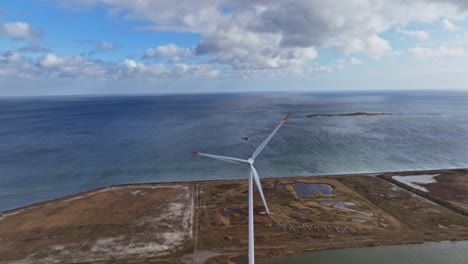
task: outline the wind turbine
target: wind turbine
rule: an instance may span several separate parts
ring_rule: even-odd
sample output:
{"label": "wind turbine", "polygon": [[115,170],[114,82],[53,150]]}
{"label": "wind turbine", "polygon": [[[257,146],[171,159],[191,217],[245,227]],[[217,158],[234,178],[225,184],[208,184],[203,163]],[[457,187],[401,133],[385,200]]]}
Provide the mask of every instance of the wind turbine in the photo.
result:
{"label": "wind turbine", "polygon": [[263,202],[265,208],[265,212],[270,218],[270,212],[264,196],[259,177],[257,171],[253,165],[255,159],[261,152],[272,138],[280,127],[288,120],[290,114],[287,114],[279,124],[272,132],[257,148],[253,153],[251,157],[246,160],[237,158],[216,155],[203,153],[199,152],[192,152],[192,154],[211,158],[233,163],[246,163],[250,166],[249,185],[249,198],[248,205],[249,203],[248,216],[249,244],[249,250],[248,254],[249,264],[254,264],[255,261],[254,256],[254,238],[253,195],[253,181],[255,181],[257,188]]}

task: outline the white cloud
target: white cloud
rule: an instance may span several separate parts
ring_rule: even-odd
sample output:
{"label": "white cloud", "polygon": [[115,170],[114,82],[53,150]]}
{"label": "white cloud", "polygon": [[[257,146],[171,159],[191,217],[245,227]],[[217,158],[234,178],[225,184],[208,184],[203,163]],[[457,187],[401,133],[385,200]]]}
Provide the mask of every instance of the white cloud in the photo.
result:
{"label": "white cloud", "polygon": [[221,73],[216,67],[210,64],[176,64],[171,66],[161,63],[148,64],[135,61],[136,60],[124,60],[124,61],[117,70],[120,76],[127,78],[162,79],[171,79],[178,78],[176,79],[193,78],[198,79],[218,77]]}
{"label": "white cloud", "polygon": [[117,44],[105,41],[101,41],[96,47],[96,51],[101,52],[111,51],[117,49],[118,47],[118,45]]}
{"label": "white cloud", "polygon": [[426,31],[422,30],[405,30],[398,28],[397,27],[397,32],[406,36],[408,36],[416,39],[420,41],[425,41],[429,39],[429,35]]}
{"label": "white cloud", "polygon": [[454,24],[449,20],[448,19],[444,19],[442,22],[445,29],[449,31],[456,31],[460,30],[460,28]]}
{"label": "white cloud", "polygon": [[31,27],[28,23],[19,21],[15,22],[12,22],[0,24],[0,36],[2,36],[9,39],[16,40],[33,40],[39,38],[39,33]]}
{"label": "white cloud", "polygon": [[16,51],[7,51],[0,54],[0,77],[5,78],[12,78],[16,79],[21,78],[28,78],[33,76],[37,76],[38,72],[37,68],[32,61],[22,56],[20,52]]}
{"label": "white cloud", "polygon": [[60,66],[72,60],[72,58],[68,57],[59,57],[56,55],[52,53],[45,54],[42,58],[38,63],[41,66],[46,68],[50,68]]}
{"label": "white cloud", "polygon": [[351,59],[350,57],[350,64],[356,65],[361,64],[362,64],[362,61],[356,58],[352,57]]}
{"label": "white cloud", "polygon": [[144,65],[134,60],[125,59],[127,60],[125,60],[124,60],[123,64],[130,70],[131,70],[135,69],[139,67],[139,65]]}
{"label": "white cloud", "polygon": [[0,54],[0,62],[5,63],[17,63],[23,60],[23,58],[21,54],[19,52],[15,51],[7,51],[7,52]]}
{"label": "white cloud", "polygon": [[213,55],[213,63],[226,64],[237,70],[256,70],[282,68],[304,64],[311,61],[316,58],[317,53],[314,47],[280,47],[281,37],[277,35],[273,34],[258,35],[251,32],[244,32],[239,28],[233,28],[220,33],[208,34],[199,44],[195,50],[197,55]]}
{"label": "white cloud", "polygon": [[192,55],[192,53],[191,49],[183,47],[180,47],[172,43],[170,43],[170,44],[147,49],[144,55],[144,58],[153,58],[157,57],[171,59],[169,60],[175,61],[179,61],[183,58],[186,58]]}
{"label": "white cloud", "polygon": [[[314,0],[276,1],[244,0],[180,0],[176,5],[171,0],[142,0],[138,1],[122,0],[74,0],[74,2],[89,6],[96,4],[107,6],[111,13],[122,18],[144,20],[149,22],[149,26],[142,28],[160,31],[173,31],[197,33],[201,34],[201,40],[193,51],[197,55],[207,55],[212,57],[211,63],[225,64],[237,70],[265,70],[306,65],[315,59],[317,48],[330,48],[345,54],[366,54],[372,57],[380,57],[390,53],[392,49],[391,43],[381,34],[394,27],[403,26],[413,22],[430,23],[442,18],[460,17],[466,5],[459,1],[417,0],[413,1],[399,0],[392,1],[382,0],[361,0],[357,1],[339,0],[332,1]],[[172,44],[164,46],[148,49],[145,53],[144,58],[162,57],[172,61],[182,61],[190,51]],[[401,30],[401,33],[423,41],[430,36],[424,31]]]}
{"label": "white cloud", "polygon": [[62,56],[51,53],[47,53],[37,61],[36,65],[40,70],[41,75],[70,78],[108,78],[112,76],[112,63],[108,63],[98,60],[93,60],[85,58],[81,56]]}
{"label": "white cloud", "polygon": [[428,0],[428,2],[433,2],[441,4],[448,4],[452,5],[457,8],[460,12],[463,12],[468,10],[468,2],[465,0]]}
{"label": "white cloud", "polygon": [[436,48],[418,47],[410,49],[409,48],[409,52],[414,58],[421,59],[429,59],[440,58],[444,59],[451,58],[461,58],[465,56],[465,51],[461,48],[451,48],[443,46],[441,47]]}
{"label": "white cloud", "polygon": [[[196,33],[200,35],[200,40],[192,49],[171,44],[150,48],[144,52],[143,59],[157,58],[161,60],[144,60],[144,63],[134,60],[125,60],[119,63],[105,62],[79,56],[61,56],[51,53],[36,61],[35,67],[43,74],[64,77],[80,76],[98,78],[133,78],[137,76],[144,78],[208,78],[214,76],[237,75],[245,76],[264,75],[278,76],[282,74],[305,75],[321,72],[330,72],[339,70],[348,65],[361,63],[355,56],[361,58],[365,57],[380,58],[393,53],[392,43],[383,34],[391,29],[397,28],[398,33],[420,40],[426,40],[430,37],[426,31],[408,30],[401,29],[414,22],[431,23],[444,19],[443,23],[457,20],[466,17],[468,6],[462,1],[416,0],[412,1],[402,0],[389,1],[385,0],[360,0],[356,1],[342,0],[327,1],[319,0],[272,1],[250,0],[182,0],[177,2],[166,0],[70,0],[71,5],[80,3],[88,7],[99,5],[108,9],[109,13],[124,20],[135,20],[144,21],[147,26],[138,28],[142,30],[170,31]],[[462,49],[443,47],[439,48],[415,48],[407,51],[417,58],[452,58],[465,54]],[[322,48],[349,55],[350,59],[338,60],[329,65],[320,65],[315,61]],[[116,49],[116,44],[103,41],[96,48],[96,52]],[[17,29],[15,39],[25,39],[29,26],[15,26],[23,29],[23,33]],[[203,58],[204,62],[193,63],[195,55]],[[8,29],[10,39],[14,35]],[[6,36],[6,31],[2,28],[2,34]]]}
{"label": "white cloud", "polygon": [[133,60],[127,59],[117,63],[98,60],[80,56],[64,56],[51,53],[44,54],[41,58],[36,59],[26,58],[17,51],[8,51],[0,54],[0,76],[5,78],[30,77],[51,77],[73,79],[136,79],[140,80],[163,79],[183,79],[212,78],[220,76],[221,72],[216,65],[208,64],[191,64],[179,63],[171,65],[160,63],[143,63]]}

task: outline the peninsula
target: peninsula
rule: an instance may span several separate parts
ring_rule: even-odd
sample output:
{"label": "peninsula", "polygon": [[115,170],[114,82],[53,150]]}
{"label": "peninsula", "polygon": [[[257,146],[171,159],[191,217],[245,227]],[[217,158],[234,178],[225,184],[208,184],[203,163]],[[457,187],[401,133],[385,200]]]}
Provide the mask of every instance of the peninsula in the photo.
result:
{"label": "peninsula", "polygon": [[[111,186],[6,211],[0,213],[0,263],[243,263],[247,250],[247,180],[242,180],[136,184]],[[261,179],[273,215],[271,219],[261,213],[262,203],[256,192],[255,196],[255,229],[256,253],[258,258],[267,258],[309,250],[330,249],[449,240],[468,240],[468,169],[459,169],[327,176],[275,178]]]}

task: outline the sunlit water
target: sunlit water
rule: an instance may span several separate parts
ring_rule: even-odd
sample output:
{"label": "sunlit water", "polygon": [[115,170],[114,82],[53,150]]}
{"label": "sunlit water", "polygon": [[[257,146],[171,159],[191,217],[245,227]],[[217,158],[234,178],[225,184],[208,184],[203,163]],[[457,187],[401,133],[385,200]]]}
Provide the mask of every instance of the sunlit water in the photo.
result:
{"label": "sunlit water", "polygon": [[450,242],[428,243],[412,245],[385,246],[375,247],[334,250],[317,251],[292,255],[270,260],[258,260],[258,264],[310,264],[314,263],[343,264],[373,264],[377,263],[382,264],[440,264],[444,263],[451,264],[466,264],[468,259],[468,241]]}
{"label": "sunlit water", "polygon": [[[261,177],[269,177],[445,168],[468,167],[468,93],[428,92],[393,92],[365,93],[351,92],[347,93],[292,93],[195,95],[185,96],[80,97],[0,98],[0,211],[93,188],[122,183],[182,181],[217,179],[246,179],[247,167],[191,155],[192,150],[243,158],[248,158],[257,146],[271,131],[287,112],[291,112],[291,117],[257,159],[255,163]],[[305,118],[306,113],[344,113],[358,111],[394,113],[393,115],[320,118]],[[240,137],[252,136],[251,141],[241,142]]]}

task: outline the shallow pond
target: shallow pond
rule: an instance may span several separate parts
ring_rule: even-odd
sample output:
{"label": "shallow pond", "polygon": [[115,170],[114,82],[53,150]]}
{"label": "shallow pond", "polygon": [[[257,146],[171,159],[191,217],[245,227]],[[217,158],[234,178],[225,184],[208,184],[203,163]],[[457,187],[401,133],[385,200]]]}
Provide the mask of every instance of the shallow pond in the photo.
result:
{"label": "shallow pond", "polygon": [[423,186],[422,185],[431,183],[435,183],[438,181],[434,178],[440,175],[439,174],[431,175],[424,174],[422,175],[416,175],[396,176],[392,176],[392,178],[402,183],[410,186],[416,189],[426,192],[428,192],[428,190]]}
{"label": "shallow pond", "polygon": [[354,203],[343,201],[324,201],[320,202],[320,205],[330,207],[339,208],[343,208],[343,207],[355,205]]}
{"label": "shallow pond", "polygon": [[277,188],[275,189],[285,189],[286,186],[283,184],[279,183],[278,184],[277,183],[275,187]]}
{"label": "shallow pond", "polygon": [[355,218],[353,218],[352,221],[355,222],[362,223],[366,223],[367,221],[363,219]]}
{"label": "shallow pond", "polygon": [[325,184],[314,184],[302,183],[298,182],[300,183],[294,183],[292,184],[298,196],[303,197],[313,197],[315,196],[315,192],[317,192],[324,196],[333,196],[333,188],[331,185]]}

